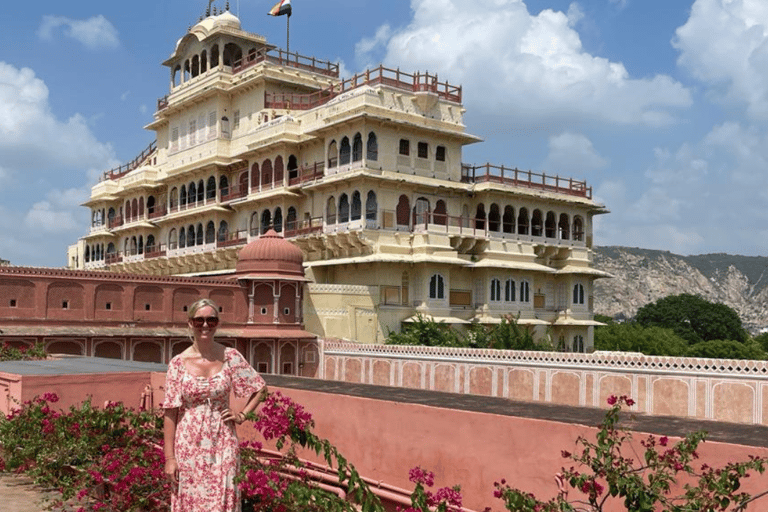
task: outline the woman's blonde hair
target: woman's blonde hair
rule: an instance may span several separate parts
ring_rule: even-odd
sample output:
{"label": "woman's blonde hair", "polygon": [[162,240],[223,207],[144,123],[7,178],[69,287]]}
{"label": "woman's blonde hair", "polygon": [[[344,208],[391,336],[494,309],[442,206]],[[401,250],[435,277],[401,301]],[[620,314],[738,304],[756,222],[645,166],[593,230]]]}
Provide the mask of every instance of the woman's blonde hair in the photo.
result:
{"label": "woman's blonde hair", "polygon": [[207,306],[212,308],[215,312],[215,316],[218,316],[219,311],[219,307],[213,300],[206,298],[202,298],[191,304],[188,308],[188,318],[192,319],[197,311],[202,308]]}

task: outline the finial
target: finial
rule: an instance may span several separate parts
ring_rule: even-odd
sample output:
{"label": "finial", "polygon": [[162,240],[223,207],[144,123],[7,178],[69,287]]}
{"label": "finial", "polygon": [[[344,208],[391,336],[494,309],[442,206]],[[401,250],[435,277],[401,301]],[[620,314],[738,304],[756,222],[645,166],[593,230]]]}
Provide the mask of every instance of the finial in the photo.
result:
{"label": "finial", "polygon": [[208,8],[207,8],[205,13],[206,17],[210,17],[211,15],[211,13],[210,4]]}
{"label": "finial", "polygon": [[227,0],[225,9],[227,12],[230,11],[230,5],[229,0]]}

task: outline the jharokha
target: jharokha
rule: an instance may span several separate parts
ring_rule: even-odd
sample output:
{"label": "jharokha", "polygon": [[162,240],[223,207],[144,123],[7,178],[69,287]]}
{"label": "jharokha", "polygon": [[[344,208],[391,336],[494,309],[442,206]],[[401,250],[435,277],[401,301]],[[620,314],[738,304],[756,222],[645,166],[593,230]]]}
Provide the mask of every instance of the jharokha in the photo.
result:
{"label": "jharokha", "polygon": [[0,266],[0,341],[26,344],[42,340],[50,351],[165,363],[188,344],[184,307],[203,295],[221,304],[221,340],[240,349],[260,372],[312,375],[318,363],[317,339],[343,339],[368,344],[382,343],[387,335],[422,315],[462,329],[471,324],[494,324],[511,314],[537,338],[547,335],[562,351],[589,352],[593,345],[593,281],[606,275],[592,267],[593,216],[607,212],[584,181],[496,165],[473,166],[462,162],[462,147],[480,141],[465,130],[461,87],[439,80],[437,75],[378,67],[344,79],[337,64],[277,49],[262,36],[243,30],[240,20],[227,10],[206,16],[181,37],[162,64],[169,69],[169,93],[158,100],[156,113],[146,127],[157,139],[132,162],[104,173],[85,205],[91,212],[91,229],[68,250],[68,270]]}

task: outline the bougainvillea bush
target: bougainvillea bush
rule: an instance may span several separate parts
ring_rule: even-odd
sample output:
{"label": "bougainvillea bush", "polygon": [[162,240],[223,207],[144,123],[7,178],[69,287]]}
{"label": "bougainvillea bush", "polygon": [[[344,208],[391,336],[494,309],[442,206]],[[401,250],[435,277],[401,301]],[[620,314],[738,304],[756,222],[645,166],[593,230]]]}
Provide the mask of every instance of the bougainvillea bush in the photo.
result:
{"label": "bougainvillea bush", "polygon": [[[61,498],[51,502],[51,509],[86,511],[168,511],[171,488],[163,470],[162,419],[159,411],[132,410],[116,402],[97,407],[87,401],[66,411],[56,410],[57,395],[48,393],[22,404],[0,422],[0,443],[3,455],[0,466],[7,471],[26,472],[42,485],[61,490]],[[715,469],[699,462],[697,449],[705,434],[693,433],[674,444],[666,437],[644,436],[637,451],[630,431],[619,426],[622,408],[633,405],[631,397],[610,397],[610,407],[594,438],[578,437],[574,449],[561,451],[565,464],[556,477],[560,489],[555,498],[545,502],[503,480],[489,485],[489,494],[501,500],[502,509],[524,512],[598,512],[621,509],[633,512],[742,512],[768,492],[750,495],[739,490],[742,479],[765,470],[766,459],[754,458]],[[330,511],[335,512],[385,512],[381,502],[355,469],[330,442],[313,434],[313,417],[299,404],[277,392],[270,394],[258,413],[248,416],[266,441],[274,441],[281,453],[266,452],[257,441],[241,443],[242,464],[237,483],[242,491],[244,512]],[[409,471],[409,479],[415,486],[408,506],[397,507],[399,512],[460,512],[462,499],[459,486],[432,489],[435,475],[419,466]],[[334,486],[315,483],[315,466],[309,467],[296,455],[299,447],[316,452],[335,473]]]}

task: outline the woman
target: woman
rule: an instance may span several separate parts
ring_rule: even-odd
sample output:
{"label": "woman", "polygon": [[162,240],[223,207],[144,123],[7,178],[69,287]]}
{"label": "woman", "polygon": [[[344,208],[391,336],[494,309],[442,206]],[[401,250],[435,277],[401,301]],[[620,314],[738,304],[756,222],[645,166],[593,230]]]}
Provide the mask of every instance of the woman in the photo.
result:
{"label": "woman", "polygon": [[[239,464],[239,445],[234,426],[243,422],[245,415],[253,411],[266,396],[267,390],[265,382],[236,349],[226,347],[214,341],[214,334],[219,322],[217,305],[209,299],[200,299],[188,308],[188,324],[192,332],[193,344],[170,361],[166,379],[164,407],[165,472],[178,487],[172,497],[172,512],[239,512],[241,507],[239,490],[234,483]],[[230,389],[239,397],[249,397],[245,407],[238,413],[229,407]]]}

